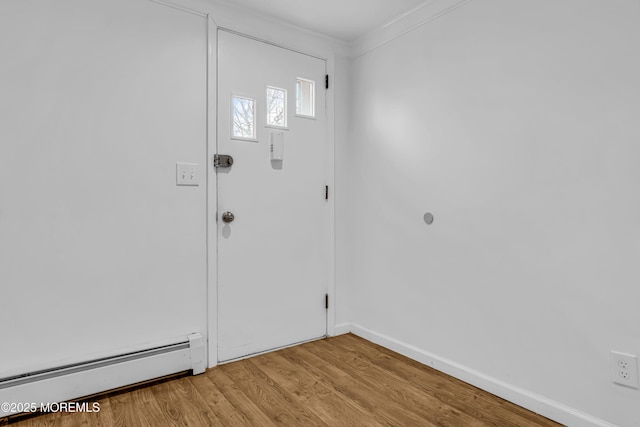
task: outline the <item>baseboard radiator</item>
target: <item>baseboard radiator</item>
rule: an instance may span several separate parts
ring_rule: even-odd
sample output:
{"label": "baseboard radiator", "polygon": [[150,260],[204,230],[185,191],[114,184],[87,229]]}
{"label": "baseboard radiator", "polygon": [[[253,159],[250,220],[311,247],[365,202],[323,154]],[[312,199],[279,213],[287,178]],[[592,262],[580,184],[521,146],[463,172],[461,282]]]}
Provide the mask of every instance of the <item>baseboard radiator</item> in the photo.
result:
{"label": "baseboard radiator", "polygon": [[[203,337],[198,332],[190,335],[163,342],[161,346],[154,346],[133,352],[88,361],[14,376],[0,379],[0,402],[34,402],[38,405],[45,403],[64,402],[181,372],[190,371],[195,375],[205,371],[205,354]],[[15,414],[15,412],[6,412],[0,409],[0,418]]]}

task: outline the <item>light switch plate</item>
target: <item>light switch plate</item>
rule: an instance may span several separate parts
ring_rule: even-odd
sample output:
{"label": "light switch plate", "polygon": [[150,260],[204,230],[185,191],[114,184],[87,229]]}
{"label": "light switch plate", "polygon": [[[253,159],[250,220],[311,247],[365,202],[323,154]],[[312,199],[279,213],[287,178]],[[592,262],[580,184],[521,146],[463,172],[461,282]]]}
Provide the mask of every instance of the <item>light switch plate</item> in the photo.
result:
{"label": "light switch plate", "polygon": [[199,164],[193,163],[176,163],[176,185],[181,186],[198,186],[200,177],[199,176]]}

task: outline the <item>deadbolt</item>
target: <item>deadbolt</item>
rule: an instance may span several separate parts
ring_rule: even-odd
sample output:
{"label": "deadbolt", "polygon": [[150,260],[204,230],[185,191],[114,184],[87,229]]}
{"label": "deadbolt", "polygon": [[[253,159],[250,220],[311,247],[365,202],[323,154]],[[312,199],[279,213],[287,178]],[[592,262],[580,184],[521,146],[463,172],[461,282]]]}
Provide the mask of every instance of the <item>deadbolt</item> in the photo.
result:
{"label": "deadbolt", "polygon": [[228,168],[232,166],[234,162],[233,157],[229,155],[215,154],[214,157],[213,164],[215,168]]}
{"label": "deadbolt", "polygon": [[230,223],[234,221],[235,217],[233,213],[227,211],[222,214],[222,218],[223,222],[228,223]]}

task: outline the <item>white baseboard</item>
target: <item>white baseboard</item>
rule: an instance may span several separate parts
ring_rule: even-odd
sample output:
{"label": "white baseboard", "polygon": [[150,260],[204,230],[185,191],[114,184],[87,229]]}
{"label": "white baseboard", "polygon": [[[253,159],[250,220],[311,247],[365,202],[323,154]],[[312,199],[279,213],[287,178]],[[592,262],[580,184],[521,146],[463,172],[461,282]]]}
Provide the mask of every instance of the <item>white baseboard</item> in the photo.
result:
{"label": "white baseboard", "polygon": [[552,400],[545,397],[503,382],[479,372],[421,349],[368,329],[356,324],[350,324],[348,328],[346,324],[336,325],[336,329],[349,330],[353,334],[417,361],[504,399],[529,410],[562,424],[573,427],[616,427],[615,425]]}
{"label": "white baseboard", "polygon": [[344,334],[351,332],[351,324],[349,323],[343,323],[339,324],[336,324],[334,328],[333,334],[330,336],[336,336]]}

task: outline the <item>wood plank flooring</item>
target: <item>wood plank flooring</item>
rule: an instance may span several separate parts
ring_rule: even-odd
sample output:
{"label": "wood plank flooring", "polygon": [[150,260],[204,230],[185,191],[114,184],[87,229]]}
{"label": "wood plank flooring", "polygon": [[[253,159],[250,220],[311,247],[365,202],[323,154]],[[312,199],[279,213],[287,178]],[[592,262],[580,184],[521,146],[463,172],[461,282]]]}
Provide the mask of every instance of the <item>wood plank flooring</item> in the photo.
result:
{"label": "wood plank flooring", "polygon": [[11,426],[120,426],[124,427],[141,426],[266,426],[403,426],[503,427],[560,426],[558,424],[430,368],[353,335],[349,334],[297,346],[216,367],[199,376],[189,376],[158,382],[128,390],[104,394],[88,401],[101,403],[100,413],[69,413],[45,414],[8,420]]}

